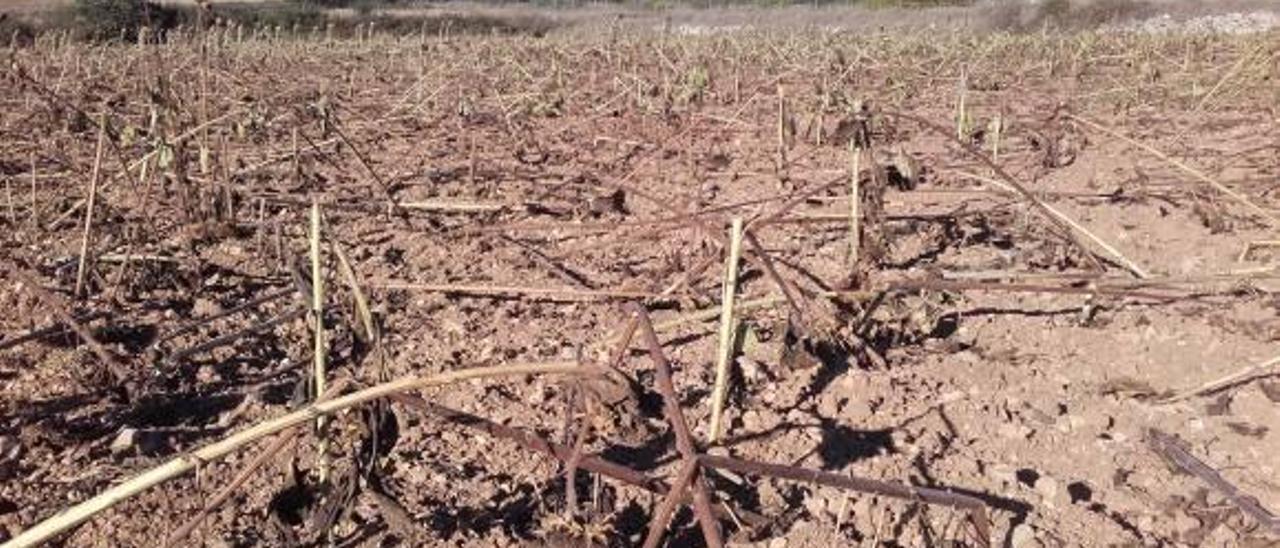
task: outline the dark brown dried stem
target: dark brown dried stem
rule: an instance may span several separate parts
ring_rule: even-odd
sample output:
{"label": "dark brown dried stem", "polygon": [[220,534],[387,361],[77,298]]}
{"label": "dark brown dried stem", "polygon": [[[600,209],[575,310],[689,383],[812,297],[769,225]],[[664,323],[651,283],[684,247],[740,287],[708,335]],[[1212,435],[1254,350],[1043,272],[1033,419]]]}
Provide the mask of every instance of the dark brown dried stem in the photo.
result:
{"label": "dark brown dried stem", "polygon": [[[674,431],[677,449],[684,459],[695,459],[698,455],[698,450],[683,413],[674,384],[669,362],[666,359],[646,311],[638,305],[632,304],[628,308],[639,320],[640,336],[649,349],[649,355],[657,373],[655,382],[657,390],[662,394],[664,402],[664,412]],[[715,548],[723,546],[718,523],[715,519],[711,500],[701,477],[695,477],[690,484],[693,496],[693,506],[708,547]]]}
{"label": "dark brown dried stem", "polygon": [[288,430],[277,435],[273,441],[251,461],[243,467],[233,480],[226,485],[212,498],[207,501],[195,516],[171,533],[163,546],[170,547],[177,545],[199,526],[207,515],[220,506],[233,495],[235,491],[252,477],[253,473],[263,466],[272,457],[281,451],[297,434],[297,430]]}
{"label": "dark brown dried stem", "polygon": [[[297,436],[297,430],[291,429],[278,434],[272,442],[252,460],[242,468],[238,474],[212,498],[207,501],[193,518],[169,535],[164,546],[169,547],[173,546],[180,542],[199,526],[208,514],[226,502],[237,489],[252,477],[253,473],[266,464],[269,459],[281,451],[291,441]],[[346,379],[340,379],[328,388],[318,401],[328,400],[345,390],[349,383]]]}
{"label": "dark brown dried stem", "polygon": [[[59,321],[53,325],[29,330],[24,333],[0,340],[0,350],[5,350],[35,340],[63,333],[68,327]],[[77,320],[83,322],[93,321],[111,315],[107,313],[99,311],[81,315]]]}
{"label": "dark brown dried stem", "polygon": [[[567,408],[566,436],[575,423],[577,427],[571,440],[574,445],[569,459],[565,461],[566,501],[566,507],[568,515],[573,516],[577,514],[578,504],[578,495],[576,483],[577,473],[584,454],[586,441],[590,433],[591,425],[588,414],[590,408],[586,400],[587,396],[583,392],[580,385],[571,390]],[[576,413],[574,407],[580,407],[581,414]]]}
{"label": "dark brown dried stem", "polygon": [[1167,294],[1147,292],[1120,288],[1090,285],[1081,287],[1060,285],[1017,283],[999,283],[964,281],[930,280],[905,280],[891,282],[885,286],[885,290],[905,291],[926,289],[940,291],[973,291],[1016,292],[1068,294],[1103,295],[1161,300],[1173,300],[1187,297],[1187,294]]}
{"label": "dark brown dried stem", "polygon": [[779,288],[789,305],[796,321],[803,327],[804,321],[803,309],[799,306],[799,302],[790,283],[781,277],[776,268],[772,259],[751,231],[745,231],[744,236],[754,253],[760,260],[769,276]]}
{"label": "dark brown dried stem", "polygon": [[643,548],[656,548],[663,538],[673,513],[684,498],[685,493],[698,472],[698,463],[696,459],[685,459],[670,490],[655,511],[651,519],[648,531],[643,544]]}
{"label": "dark brown dried stem", "polygon": [[[494,437],[509,440],[526,449],[563,461],[568,461],[572,457],[573,449],[567,446],[550,442],[537,435],[515,428],[499,424],[481,417],[429,402],[419,397],[405,394],[391,396],[392,400],[419,411],[436,415],[455,424],[483,431]],[[660,495],[664,495],[670,490],[664,481],[646,475],[629,467],[612,462],[593,455],[583,455],[578,464],[578,468],[606,476]]]}
{"label": "dark brown dried stem", "polygon": [[983,501],[972,496],[936,489],[899,484],[824,472],[797,467],[743,460],[723,456],[703,455],[698,458],[702,466],[732,471],[738,473],[767,476],[907,500],[947,506],[965,510],[976,530],[978,542],[984,546],[990,546],[990,522]]}
{"label": "dark brown dried stem", "polygon": [[300,308],[295,308],[272,318],[249,326],[231,333],[214,338],[198,345],[175,352],[166,358],[167,363],[176,363],[190,356],[231,344],[243,338],[268,331],[293,320],[306,316],[307,310]]}
{"label": "dark brown dried stem", "polygon": [[1147,443],[1150,448],[1180,470],[1196,477],[1209,486],[1220,493],[1232,504],[1256,520],[1273,534],[1280,534],[1280,519],[1261,505],[1256,498],[1248,495],[1222,477],[1220,473],[1190,453],[1181,440],[1174,436],[1151,427],[1147,432]]}
{"label": "dark brown dried stem", "polygon": [[962,149],[966,153],[982,163],[1014,190],[1016,194],[1034,206],[1047,219],[1062,232],[1063,236],[1079,248],[1093,265],[1100,270],[1103,270],[1102,264],[1097,255],[1088,244],[1077,237],[1076,233],[1067,223],[1063,221],[1042,201],[982,152],[956,138],[953,132],[920,116],[891,111],[883,111],[879,113],[890,117],[911,121],[945,138]]}
{"label": "dark brown dried stem", "polygon": [[119,382],[128,377],[118,358],[108,350],[82,325],[70,314],[70,304],[60,296],[47,290],[32,276],[18,267],[12,267],[4,266],[10,275],[22,282],[38,299],[46,304],[60,321],[68,326],[90,349],[106,367],[108,372]]}
{"label": "dark brown dried stem", "polygon": [[173,330],[156,339],[151,346],[156,347],[161,343],[182,334],[188,333],[196,330],[215,321],[261,305],[291,294],[296,290],[289,288],[269,293],[238,305],[234,307],[201,319]]}

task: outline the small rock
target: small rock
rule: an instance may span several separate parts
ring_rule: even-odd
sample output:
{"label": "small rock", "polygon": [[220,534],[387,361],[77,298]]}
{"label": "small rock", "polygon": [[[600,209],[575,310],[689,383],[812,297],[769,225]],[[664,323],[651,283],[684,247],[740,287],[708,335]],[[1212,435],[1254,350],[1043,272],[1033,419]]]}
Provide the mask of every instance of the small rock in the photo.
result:
{"label": "small rock", "polygon": [[803,505],[810,515],[816,518],[819,518],[825,514],[825,502],[821,497],[815,494],[811,494],[803,498]]}
{"label": "small rock", "polygon": [[1056,496],[1058,492],[1058,486],[1056,481],[1046,476],[1042,476],[1036,480],[1034,488],[1043,498],[1050,499]]}
{"label": "small rock", "polygon": [[987,476],[993,479],[1010,485],[1017,482],[1016,473],[1015,469],[1008,465],[1001,463],[993,463],[987,467],[986,472]]}
{"label": "small rock", "polygon": [[766,404],[771,405],[775,403],[777,399],[777,390],[774,388],[772,383],[767,385],[761,394],[761,401]]}
{"label": "small rock", "polygon": [[768,548],[785,548],[787,544],[786,538],[782,537],[778,537],[771,540],[768,544]]}
{"label": "small rock", "polygon": [[206,364],[207,365],[202,365],[197,369],[196,376],[197,382],[204,384],[213,383],[219,379],[219,375],[214,367]]}
{"label": "small rock", "polygon": [[1193,532],[1201,526],[1201,521],[1193,517],[1184,512],[1175,512],[1172,517],[1173,521],[1172,525],[1174,530],[1184,533]]}
{"label": "small rock", "polygon": [[873,504],[871,496],[856,496],[850,508],[850,514],[855,517],[864,516],[870,516],[872,513]]}
{"label": "small rock", "polygon": [[827,418],[832,418],[836,417],[839,411],[839,402],[837,397],[835,394],[828,392],[822,396],[818,409],[820,416]]}
{"label": "small rock", "polygon": [[766,482],[759,484],[758,488],[759,498],[762,505],[771,506],[782,506],[788,504],[786,500],[777,489],[772,482]]}
{"label": "small rock", "polygon": [[872,416],[872,410],[869,402],[862,398],[854,398],[847,401],[841,410],[841,418],[857,421],[858,420],[864,420]]}
{"label": "small rock", "polygon": [[1033,529],[1028,525],[1024,523],[1015,527],[1012,531],[1010,537],[1010,545],[1014,548],[1035,548],[1040,546],[1039,542],[1035,537]]}
{"label": "small rock", "polygon": [[198,317],[204,317],[216,315],[222,311],[222,307],[217,303],[211,300],[202,298],[197,298],[192,306],[192,315]]}
{"label": "small rock", "polygon": [[166,436],[161,432],[131,428],[126,427],[120,431],[111,443],[109,447],[112,453],[116,455],[123,455],[132,452],[141,455],[153,455],[167,451],[168,447]]}
{"label": "small rock", "polygon": [[588,199],[588,207],[590,212],[593,216],[597,216],[612,213],[626,213],[626,193],[619,189],[610,193],[597,196],[593,196]]}
{"label": "small rock", "polygon": [[757,432],[761,431],[761,418],[759,413],[754,410],[747,410],[742,416],[743,429],[749,432]]}
{"label": "small rock", "polygon": [[744,379],[751,385],[762,380],[764,377],[761,364],[755,360],[746,356],[742,356],[737,359],[737,363],[742,371]]}
{"label": "small rock", "polygon": [[139,433],[137,429],[131,428],[123,428],[117,435],[110,444],[110,449],[113,454],[122,454],[132,450],[137,445],[137,441],[139,437]]}
{"label": "small rock", "polygon": [[1028,439],[1034,432],[1034,430],[1022,424],[1004,423],[998,427],[998,433],[1003,437],[1009,439]]}
{"label": "small rock", "polygon": [[22,454],[23,446],[17,437],[7,436],[0,436],[0,480],[7,479],[13,475],[17,468],[18,462]]}

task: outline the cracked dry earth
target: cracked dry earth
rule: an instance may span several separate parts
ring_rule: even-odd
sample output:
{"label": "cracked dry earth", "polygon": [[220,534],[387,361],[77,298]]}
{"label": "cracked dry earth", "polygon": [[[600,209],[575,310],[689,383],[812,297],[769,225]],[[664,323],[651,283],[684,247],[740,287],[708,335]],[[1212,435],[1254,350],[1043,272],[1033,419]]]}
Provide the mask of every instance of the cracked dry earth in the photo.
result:
{"label": "cracked dry earth", "polygon": [[[617,28],[557,31],[545,37],[379,37],[361,42],[215,40],[203,64],[191,36],[158,47],[39,44],[15,51],[0,94],[0,171],[6,180],[0,332],[0,539],[152,466],[283,412],[305,399],[312,345],[293,272],[306,271],[307,206],[322,202],[327,244],[331,375],[353,384],[485,365],[607,358],[625,318],[617,300],[520,293],[529,288],[654,294],[674,286],[673,297],[647,299],[695,437],[707,440],[724,229],[732,216],[750,219],[795,206],[754,233],[827,335],[836,351],[796,361],[784,305],[743,311],[722,448],[728,455],[973,494],[989,504],[995,544],[1003,546],[1274,546],[1280,536],[1152,449],[1151,429],[1166,433],[1264,508],[1280,509],[1280,380],[1264,376],[1207,394],[1178,395],[1273,357],[1280,334],[1273,251],[1273,226],[1257,212],[1141,148],[1069,117],[1101,124],[1209,175],[1270,213],[1279,206],[1275,34],[1235,37],[1120,36],[860,36],[796,33],[679,38]],[[312,525],[317,442],[309,429],[273,457],[186,541],[208,545],[471,546],[560,545],[565,486],[560,465],[499,439],[393,404],[394,427],[373,466],[390,507],[364,491],[344,501],[327,534]],[[710,475],[716,497],[737,516],[721,522],[730,544],[739,546],[976,545],[961,515],[948,509],[764,478]],[[124,501],[57,540],[71,546],[156,546],[266,445],[259,444]],[[562,441],[571,386],[551,377],[472,381],[423,393],[432,401]],[[670,432],[646,394],[623,416],[603,416],[585,450],[655,475],[670,476],[679,463]],[[816,185],[849,179],[849,120],[866,119],[876,173],[895,180],[863,234],[884,240],[882,252],[850,267],[847,183],[795,200]],[[580,473],[578,491],[597,545],[634,546],[642,539],[657,497],[614,481]],[[963,86],[967,141],[986,155],[999,134],[999,165],[1032,193],[1116,249],[1151,276],[1141,283],[1104,251],[1099,266],[1025,198],[999,190],[990,168],[951,141]],[[55,307],[9,274],[19,269],[57,296],[124,365],[119,378],[69,332],[18,340],[26,332],[59,325]],[[98,116],[117,128],[103,154],[85,298],[73,298],[86,189],[93,170]],[[343,249],[368,294],[386,354],[363,345],[334,249]],[[367,448],[366,411],[352,411],[334,419],[334,469],[349,471]],[[824,290],[870,291],[903,281],[947,281],[951,288],[891,291],[874,311],[865,297],[829,303]],[[748,253],[739,285],[742,302],[780,294],[770,274]],[[670,546],[701,545],[698,526],[686,508],[671,523]],[[637,343],[620,366],[651,391],[654,370]],[[913,113],[948,128],[945,136],[880,110]],[[405,284],[508,288],[497,296]],[[709,321],[661,326],[702,309]],[[122,171],[152,152],[148,174]]]}

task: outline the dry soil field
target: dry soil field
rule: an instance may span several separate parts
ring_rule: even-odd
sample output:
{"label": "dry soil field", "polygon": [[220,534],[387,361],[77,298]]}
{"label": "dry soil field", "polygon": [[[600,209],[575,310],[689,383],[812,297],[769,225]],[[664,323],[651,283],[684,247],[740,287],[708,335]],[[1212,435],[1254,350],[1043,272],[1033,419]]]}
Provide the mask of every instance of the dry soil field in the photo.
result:
{"label": "dry soil field", "polygon": [[[600,545],[867,546],[1273,546],[1280,538],[1280,445],[1276,247],[1280,242],[1280,34],[1221,35],[880,33],[742,30],[676,34],[621,21],[533,36],[383,35],[338,39],[307,29],[173,31],[165,45],[79,44],[51,35],[0,53],[0,307],[0,539],[82,546],[255,545],[422,546]],[[725,394],[720,433],[711,432],[713,401]],[[729,365],[718,391],[717,362]]]}

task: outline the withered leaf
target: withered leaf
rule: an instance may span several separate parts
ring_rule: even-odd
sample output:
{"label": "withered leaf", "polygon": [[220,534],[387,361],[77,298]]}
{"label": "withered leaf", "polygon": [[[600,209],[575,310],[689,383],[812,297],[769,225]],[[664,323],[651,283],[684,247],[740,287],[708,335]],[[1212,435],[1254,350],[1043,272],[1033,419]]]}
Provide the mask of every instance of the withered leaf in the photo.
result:
{"label": "withered leaf", "polygon": [[1206,413],[1211,416],[1219,416],[1228,415],[1230,412],[1230,405],[1232,401],[1231,395],[1225,393],[1214,399],[1211,403],[1206,405]]}
{"label": "withered leaf", "polygon": [[1146,400],[1151,399],[1159,394],[1148,382],[1142,381],[1128,377],[1117,377],[1103,382],[1099,387],[1099,393],[1103,395],[1114,396],[1127,397],[1139,400]]}
{"label": "withered leaf", "polygon": [[1272,402],[1280,403],[1280,381],[1264,381],[1259,383],[1259,387],[1265,396]]}
{"label": "withered leaf", "polygon": [[1225,425],[1234,432],[1241,435],[1257,438],[1262,438],[1269,431],[1268,427],[1260,425],[1255,425],[1243,422],[1229,422]]}

